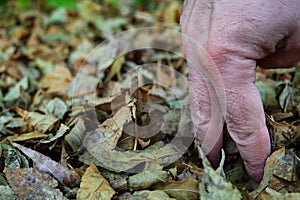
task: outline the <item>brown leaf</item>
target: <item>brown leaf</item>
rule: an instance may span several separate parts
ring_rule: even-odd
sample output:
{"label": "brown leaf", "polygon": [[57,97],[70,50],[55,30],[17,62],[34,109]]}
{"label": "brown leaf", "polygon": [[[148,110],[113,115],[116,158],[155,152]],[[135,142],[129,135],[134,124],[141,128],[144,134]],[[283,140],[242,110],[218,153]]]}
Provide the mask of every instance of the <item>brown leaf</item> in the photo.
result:
{"label": "brown leaf", "polygon": [[52,178],[49,174],[41,172],[33,168],[22,168],[14,169],[6,168],[4,171],[7,179],[10,185],[16,194],[22,199],[38,199],[42,200],[45,199],[65,199],[60,191],[56,188],[58,185],[57,181]]}
{"label": "brown leaf", "polygon": [[277,163],[279,159],[281,159],[285,154],[285,150],[284,148],[280,148],[280,149],[276,151],[267,159],[264,169],[264,173],[263,178],[259,185],[257,189],[250,193],[250,195],[254,198],[256,198],[258,195],[260,193],[267,187],[271,178],[273,174],[273,171],[275,167],[275,163]]}
{"label": "brown leaf", "polygon": [[300,141],[300,126],[296,126],[285,122],[279,123],[275,121],[269,116],[266,114],[267,123],[269,127],[269,130],[271,142],[272,146],[276,147],[281,146],[285,146],[289,147],[296,144]]}
{"label": "brown leaf", "polygon": [[258,200],[299,200],[300,198],[300,193],[289,193],[283,194],[269,188],[267,188],[266,191],[266,193],[262,193],[258,196]]}
{"label": "brown leaf", "polygon": [[178,24],[181,13],[181,4],[180,4],[176,1],[170,1],[165,7],[161,15],[162,15],[163,21],[167,23],[174,24]]}
{"label": "brown leaf", "polygon": [[41,79],[41,82],[46,89],[47,87],[47,91],[48,93],[57,92],[62,92],[67,90],[73,78],[69,69],[63,66],[57,65],[52,72],[51,72],[45,76]]}
{"label": "brown leaf", "polygon": [[16,136],[10,136],[5,139],[8,139],[10,141],[21,141],[32,140],[43,139],[48,137],[48,135],[43,133],[37,132],[28,132],[30,133],[26,133]]}
{"label": "brown leaf", "polygon": [[123,128],[124,124],[128,123],[131,119],[131,113],[129,107],[125,106],[124,106],[117,111],[113,117],[108,119],[101,124],[95,131],[95,132],[85,138],[85,144],[88,148],[92,148],[94,152],[97,148],[99,148],[109,150],[115,148],[119,139],[122,135]]}
{"label": "brown leaf", "polygon": [[110,200],[113,196],[115,193],[114,189],[112,189],[109,183],[101,174],[98,170],[95,164],[92,164],[85,172],[82,178],[82,183],[81,181],[80,187],[77,193],[77,199],[80,200],[99,200],[97,199],[106,200]]}

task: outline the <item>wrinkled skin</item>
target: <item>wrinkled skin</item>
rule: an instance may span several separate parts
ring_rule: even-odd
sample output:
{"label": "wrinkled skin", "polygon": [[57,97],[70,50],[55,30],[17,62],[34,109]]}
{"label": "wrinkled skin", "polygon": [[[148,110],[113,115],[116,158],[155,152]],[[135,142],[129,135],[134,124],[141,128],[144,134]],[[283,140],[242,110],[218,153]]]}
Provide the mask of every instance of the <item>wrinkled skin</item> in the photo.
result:
{"label": "wrinkled skin", "polygon": [[[190,37],[195,41],[183,39],[184,47],[188,61],[199,62],[207,57],[193,47],[196,42],[203,47],[217,67],[209,71],[221,73],[225,93],[226,109],[224,116],[229,133],[237,145],[247,171],[257,184],[262,178],[265,161],[270,153],[270,141],[268,131],[266,127],[263,106],[259,92],[255,85],[255,69],[257,65],[266,68],[293,67],[299,62],[300,54],[300,0],[187,0],[184,6],[181,21],[183,35]],[[222,137],[216,137],[214,127],[217,127],[219,122],[211,122],[212,99],[211,99],[203,77],[196,68],[190,66],[190,85],[195,89],[190,91],[191,106],[193,111],[192,117],[194,124],[198,126],[196,137],[201,141],[208,138],[204,148],[207,155],[214,165],[218,163],[222,141]],[[204,69],[212,66],[204,64]]]}

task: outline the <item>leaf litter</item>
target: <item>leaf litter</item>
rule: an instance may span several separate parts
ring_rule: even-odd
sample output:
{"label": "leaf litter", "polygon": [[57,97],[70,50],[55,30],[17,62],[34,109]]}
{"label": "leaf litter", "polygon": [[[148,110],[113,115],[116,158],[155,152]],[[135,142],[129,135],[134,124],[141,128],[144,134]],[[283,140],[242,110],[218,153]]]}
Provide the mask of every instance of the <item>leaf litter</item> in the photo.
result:
{"label": "leaf litter", "polygon": [[[176,136],[188,140],[192,131],[191,121],[188,112],[180,113],[188,101],[187,88],[178,86],[174,75],[160,66],[166,64],[187,77],[187,66],[182,57],[169,52],[147,49],[130,52],[113,61],[119,50],[117,44],[112,41],[102,45],[102,49],[94,47],[112,34],[138,27],[158,26],[179,30],[179,20],[182,1],[161,1],[158,6],[152,3],[153,8],[107,0],[100,5],[90,1],[78,2],[77,9],[53,8],[48,12],[42,9],[12,10],[1,14],[0,51],[0,171],[0,198],[13,199],[195,199],[283,199],[299,199],[299,150],[300,68],[268,70],[257,68],[257,86],[263,99],[272,146],[272,154],[266,162],[264,177],[258,188],[250,193],[251,187],[237,150],[229,137],[224,137],[225,153],[218,169],[214,170],[198,148],[193,145],[182,155],[182,144],[169,142]],[[157,76],[165,85],[173,86],[179,98],[174,98],[166,88],[153,84],[140,87],[139,83],[147,82]],[[138,66],[153,61],[156,71],[140,69],[138,77],[130,76],[124,79],[123,75],[130,70],[138,70]],[[151,38],[144,34],[141,38],[134,38],[135,45],[140,42],[151,43]],[[153,123],[157,129],[144,128]],[[173,42],[171,38],[165,37],[166,44]],[[87,57],[93,48],[95,53]],[[110,53],[103,54],[107,48]],[[75,76],[80,69],[80,76]]]}

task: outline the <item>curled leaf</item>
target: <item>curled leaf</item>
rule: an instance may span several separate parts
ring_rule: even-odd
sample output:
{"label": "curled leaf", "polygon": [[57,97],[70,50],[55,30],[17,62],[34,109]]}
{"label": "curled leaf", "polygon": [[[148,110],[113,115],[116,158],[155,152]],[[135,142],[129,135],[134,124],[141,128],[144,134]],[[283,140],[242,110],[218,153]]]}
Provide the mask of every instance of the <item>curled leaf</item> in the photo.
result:
{"label": "curled leaf", "polygon": [[292,145],[296,145],[300,140],[300,126],[296,126],[285,122],[279,123],[275,121],[269,116],[266,114],[267,121],[269,128],[270,137],[272,146],[285,146],[289,147]]}

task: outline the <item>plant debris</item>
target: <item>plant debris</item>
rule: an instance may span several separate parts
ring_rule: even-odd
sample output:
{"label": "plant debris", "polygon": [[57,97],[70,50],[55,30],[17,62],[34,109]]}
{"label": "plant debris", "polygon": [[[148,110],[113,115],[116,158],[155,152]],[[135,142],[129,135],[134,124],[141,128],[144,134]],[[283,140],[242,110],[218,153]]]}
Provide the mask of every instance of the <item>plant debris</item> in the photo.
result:
{"label": "plant debris", "polygon": [[[228,135],[224,135],[224,150],[219,169],[214,170],[194,140],[192,123],[190,116],[188,92],[188,70],[182,49],[179,23],[182,1],[125,1],[103,0],[100,4],[90,1],[61,1],[36,1],[26,9],[22,9],[22,1],[1,3],[0,48],[0,199],[162,199],[192,200],[197,199],[299,199],[300,128],[300,68],[268,70],[257,68],[257,85],[263,100],[272,146],[272,154],[267,160],[263,179],[256,190],[252,191],[250,181],[235,145]],[[65,3],[66,7],[58,6]]]}

